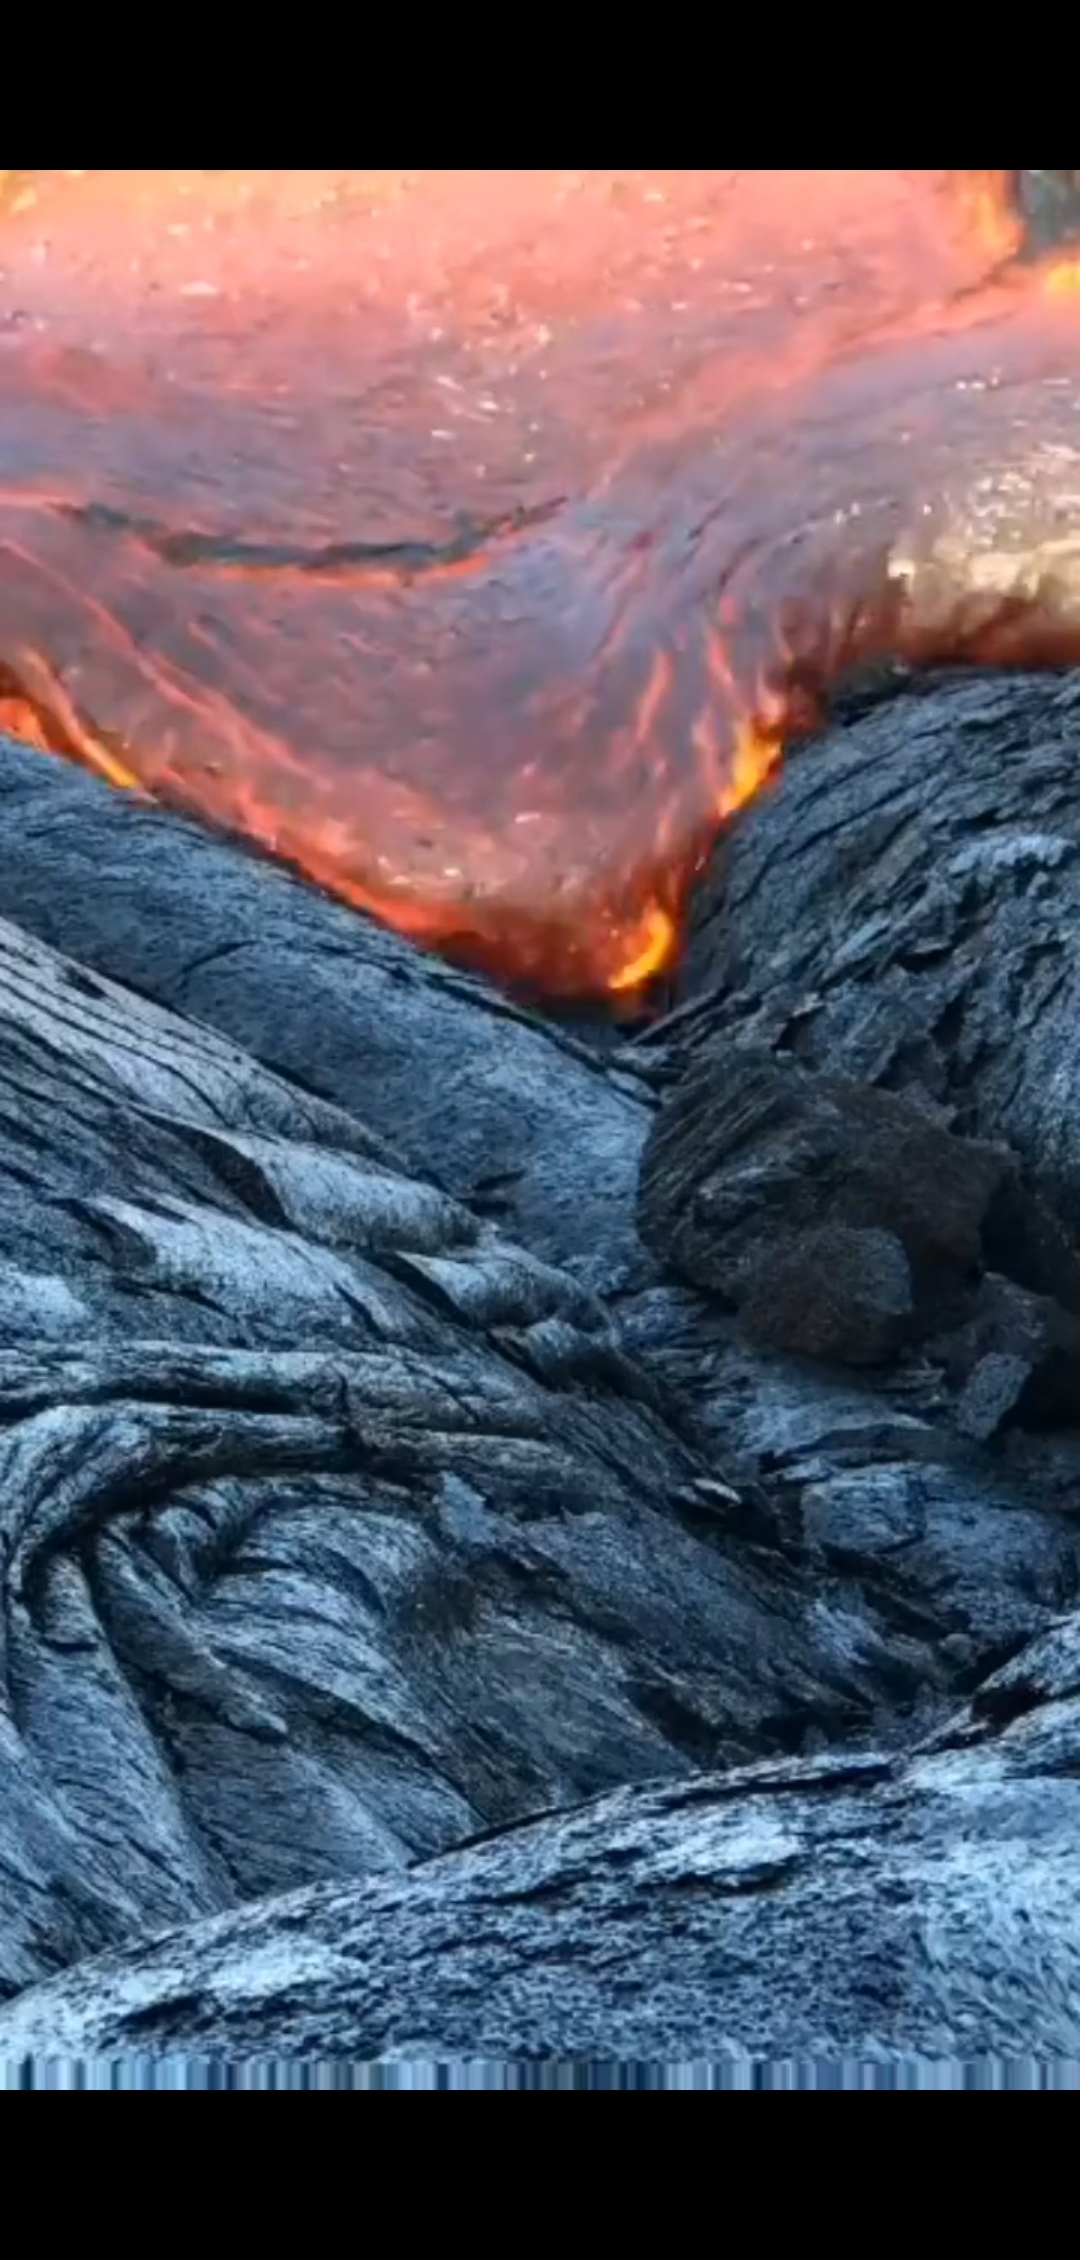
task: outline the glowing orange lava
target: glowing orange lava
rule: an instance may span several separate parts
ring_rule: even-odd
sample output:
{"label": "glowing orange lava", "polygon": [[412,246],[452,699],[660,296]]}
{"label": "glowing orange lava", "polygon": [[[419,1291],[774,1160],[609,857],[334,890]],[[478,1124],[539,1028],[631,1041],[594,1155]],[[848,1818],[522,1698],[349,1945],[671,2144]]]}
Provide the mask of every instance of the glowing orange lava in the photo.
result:
{"label": "glowing orange lava", "polygon": [[634,995],[670,961],[687,884],[721,821],[759,788],[791,730],[812,723],[835,676],[873,656],[1041,661],[1080,657],[1080,259],[1023,265],[1010,172],[394,171],[0,173],[0,727],[256,837],[336,891],[426,941],[546,993]]}

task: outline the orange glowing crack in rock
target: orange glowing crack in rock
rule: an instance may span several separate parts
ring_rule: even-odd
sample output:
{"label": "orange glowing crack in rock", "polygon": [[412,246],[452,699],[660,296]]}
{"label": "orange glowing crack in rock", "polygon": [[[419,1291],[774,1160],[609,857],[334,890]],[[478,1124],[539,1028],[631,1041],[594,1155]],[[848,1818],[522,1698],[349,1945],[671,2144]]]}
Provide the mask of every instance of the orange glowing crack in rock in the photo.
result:
{"label": "orange glowing crack in rock", "polygon": [[46,172],[0,175],[0,727],[247,834],[402,930],[534,991],[635,996],[670,960],[687,885],[722,820],[758,789],[791,731],[812,725],[837,674],[875,656],[1042,662],[1080,657],[1080,258],[1023,264],[1008,172]]}

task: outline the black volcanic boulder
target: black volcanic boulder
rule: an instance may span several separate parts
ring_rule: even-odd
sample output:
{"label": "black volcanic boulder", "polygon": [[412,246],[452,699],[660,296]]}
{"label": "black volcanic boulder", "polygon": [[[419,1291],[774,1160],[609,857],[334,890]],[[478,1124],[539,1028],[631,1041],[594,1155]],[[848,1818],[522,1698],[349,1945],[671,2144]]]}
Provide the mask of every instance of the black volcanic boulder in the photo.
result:
{"label": "black volcanic boulder", "polygon": [[955,1137],[941,1118],[912,1100],[837,1076],[807,1073],[791,1058],[720,1042],[703,1050],[661,1114],[644,1156],[640,1209],[642,1232],[650,1245],[694,1284],[717,1293],[739,1310],[748,1333],[764,1343],[856,1365],[879,1363],[928,1330],[961,1296],[982,1263],[984,1229],[1017,1173],[1007,1149]]}

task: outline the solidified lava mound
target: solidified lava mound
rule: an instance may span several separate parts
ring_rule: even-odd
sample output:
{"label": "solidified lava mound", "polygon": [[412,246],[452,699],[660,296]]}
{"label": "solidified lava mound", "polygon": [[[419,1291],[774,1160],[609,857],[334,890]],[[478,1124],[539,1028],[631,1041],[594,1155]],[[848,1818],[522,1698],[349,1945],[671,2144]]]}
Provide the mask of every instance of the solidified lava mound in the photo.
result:
{"label": "solidified lava mound", "polygon": [[867,658],[1055,661],[1080,656],[1080,267],[1059,249],[1023,257],[1018,176],[1004,172],[437,171],[41,172],[0,175],[0,725],[251,836],[404,930],[549,994],[635,993],[669,958],[687,883],[722,818],[759,785],[787,732],[813,721],[829,682]]}

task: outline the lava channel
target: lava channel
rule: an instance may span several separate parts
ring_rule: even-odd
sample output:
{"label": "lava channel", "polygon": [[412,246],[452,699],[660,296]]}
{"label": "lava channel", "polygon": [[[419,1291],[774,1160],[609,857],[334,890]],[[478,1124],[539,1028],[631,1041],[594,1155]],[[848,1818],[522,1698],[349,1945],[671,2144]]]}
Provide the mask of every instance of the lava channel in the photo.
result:
{"label": "lava channel", "polygon": [[830,686],[851,666],[879,659],[1037,664],[1080,659],[1080,262],[1022,257],[1015,174],[1004,172],[41,172],[0,175],[0,727],[248,836],[401,930],[535,994],[634,997],[670,962],[688,884],[724,818],[761,786],[787,735],[815,724]]}

